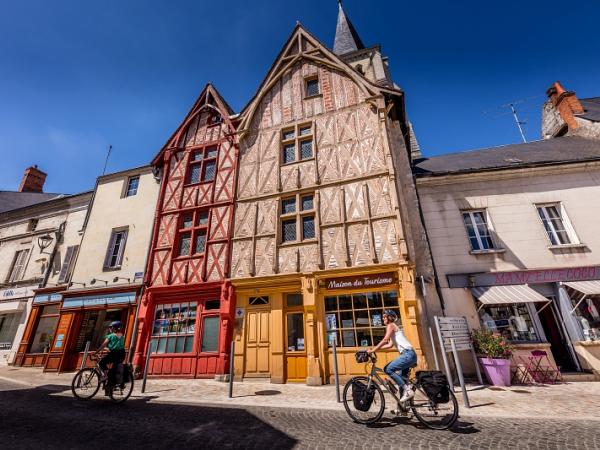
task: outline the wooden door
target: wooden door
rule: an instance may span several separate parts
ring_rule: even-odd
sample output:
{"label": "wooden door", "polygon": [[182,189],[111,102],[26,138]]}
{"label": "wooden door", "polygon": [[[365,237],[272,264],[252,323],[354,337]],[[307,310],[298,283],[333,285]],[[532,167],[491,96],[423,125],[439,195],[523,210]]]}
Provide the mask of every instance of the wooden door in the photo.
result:
{"label": "wooden door", "polygon": [[265,309],[248,310],[246,317],[246,349],[245,368],[244,377],[266,377],[270,376],[270,311]]}
{"label": "wooden door", "polygon": [[295,311],[286,313],[286,334],[284,338],[286,341],[286,354],[285,358],[286,370],[286,381],[299,382],[305,382],[307,375],[307,360],[305,344],[305,326],[304,313],[301,311]]}

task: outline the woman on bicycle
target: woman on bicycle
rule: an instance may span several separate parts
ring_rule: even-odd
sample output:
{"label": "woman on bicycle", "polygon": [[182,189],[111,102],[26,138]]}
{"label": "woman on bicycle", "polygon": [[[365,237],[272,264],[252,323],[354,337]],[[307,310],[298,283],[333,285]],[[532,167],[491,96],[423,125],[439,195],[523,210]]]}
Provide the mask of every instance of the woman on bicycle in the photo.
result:
{"label": "woman on bicycle", "polygon": [[104,341],[96,353],[97,354],[101,353],[106,347],[110,352],[99,361],[99,365],[103,371],[105,378],[108,374],[108,364],[112,363],[113,370],[120,363],[124,361],[125,355],[124,336],[122,332],[122,323],[119,321],[114,321],[109,326],[109,334],[106,336]]}
{"label": "woman on bicycle", "polygon": [[383,313],[383,320],[386,327],[386,333],[382,340],[373,348],[367,351],[370,353],[374,353],[380,349],[385,348],[391,348],[395,347],[399,351],[400,355],[384,367],[384,372],[394,380],[403,391],[400,400],[402,402],[409,400],[414,396],[414,391],[405,382],[403,378],[408,375],[409,369],[417,363],[417,356],[412,346],[405,336],[401,327],[397,324],[398,318],[397,314],[392,310],[387,309]]}

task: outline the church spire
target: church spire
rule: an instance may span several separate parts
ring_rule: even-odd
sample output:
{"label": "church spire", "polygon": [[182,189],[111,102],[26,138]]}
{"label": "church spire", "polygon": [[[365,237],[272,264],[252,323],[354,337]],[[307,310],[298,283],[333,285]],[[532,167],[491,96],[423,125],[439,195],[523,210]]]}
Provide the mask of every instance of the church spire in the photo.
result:
{"label": "church spire", "polygon": [[353,25],[347,17],[342,6],[342,1],[338,0],[339,8],[333,51],[338,55],[342,55],[361,49],[365,48]]}

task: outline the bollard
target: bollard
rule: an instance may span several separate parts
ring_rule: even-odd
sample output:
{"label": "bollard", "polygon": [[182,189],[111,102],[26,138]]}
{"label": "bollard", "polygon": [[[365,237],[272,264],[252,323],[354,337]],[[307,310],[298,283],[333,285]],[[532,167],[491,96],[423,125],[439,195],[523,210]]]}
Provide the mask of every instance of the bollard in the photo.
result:
{"label": "bollard", "polygon": [[89,341],[87,341],[85,347],[81,365],[80,368],[81,371],[86,366],[88,354],[91,342]]}
{"label": "bollard", "polygon": [[337,352],[337,332],[334,330],[332,346],[333,348],[334,372],[334,377],[336,390],[336,394],[337,402],[341,402],[340,396],[339,385],[339,375],[338,371]]}
{"label": "bollard", "polygon": [[231,345],[229,376],[229,398],[232,398],[233,391],[234,369],[235,344],[235,340],[233,338],[231,344]]}
{"label": "bollard", "polygon": [[147,377],[149,368],[151,350],[151,346],[152,340],[150,340],[148,344],[148,347],[144,369],[143,380],[141,389],[141,393],[145,393]]}

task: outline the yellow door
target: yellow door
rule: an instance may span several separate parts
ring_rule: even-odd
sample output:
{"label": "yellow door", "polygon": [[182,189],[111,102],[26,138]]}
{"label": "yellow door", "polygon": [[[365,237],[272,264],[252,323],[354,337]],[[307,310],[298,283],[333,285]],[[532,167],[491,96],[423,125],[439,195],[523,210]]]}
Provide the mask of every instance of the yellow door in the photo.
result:
{"label": "yellow door", "polygon": [[266,377],[270,376],[270,341],[269,330],[270,310],[248,310],[246,317],[246,352],[245,377]]}

